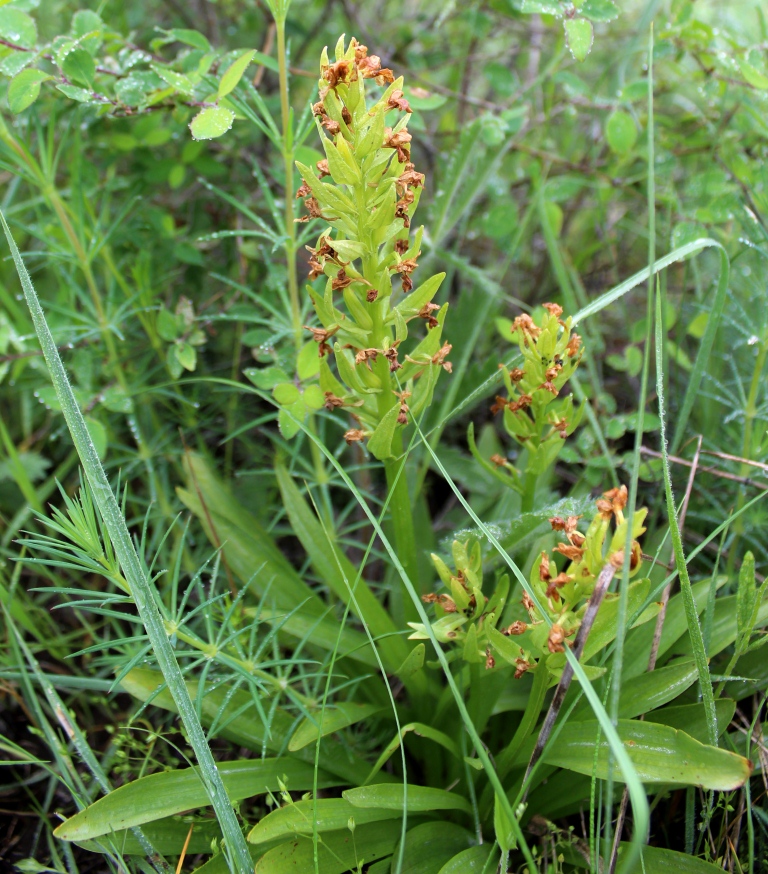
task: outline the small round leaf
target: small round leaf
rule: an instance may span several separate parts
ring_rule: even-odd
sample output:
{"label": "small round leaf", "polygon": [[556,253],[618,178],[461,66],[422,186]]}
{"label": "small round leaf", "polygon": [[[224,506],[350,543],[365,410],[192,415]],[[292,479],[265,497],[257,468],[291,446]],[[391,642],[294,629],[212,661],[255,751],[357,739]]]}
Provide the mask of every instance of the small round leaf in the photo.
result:
{"label": "small round leaf", "polygon": [[67,77],[85,86],[92,87],[95,75],[95,62],[92,56],[84,49],[75,49],[67,54],[62,63],[62,70]]}
{"label": "small round leaf", "polygon": [[197,140],[204,140],[217,138],[223,135],[231,128],[235,115],[231,110],[220,107],[210,107],[203,110],[194,117],[189,125],[193,138]]}
{"label": "small round leaf", "polygon": [[593,41],[593,28],[590,21],[583,19],[564,19],[564,26],[568,47],[575,59],[580,62],[584,61],[588,55],[591,49]]}
{"label": "small round leaf", "polygon": [[9,42],[27,49],[33,48],[37,38],[37,28],[35,22],[25,11],[9,6],[3,6],[0,10],[0,37]]}

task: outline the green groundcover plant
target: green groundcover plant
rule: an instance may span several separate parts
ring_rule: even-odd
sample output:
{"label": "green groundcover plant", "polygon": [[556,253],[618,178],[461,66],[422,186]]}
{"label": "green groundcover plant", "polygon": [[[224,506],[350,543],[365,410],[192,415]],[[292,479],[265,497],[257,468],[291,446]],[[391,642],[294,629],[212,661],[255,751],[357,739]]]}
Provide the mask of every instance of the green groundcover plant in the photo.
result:
{"label": "green groundcover plant", "polygon": [[[19,871],[382,872],[760,871],[767,847],[760,723],[768,677],[764,655],[768,592],[760,557],[766,415],[762,382],[768,339],[752,278],[767,256],[765,180],[757,161],[768,81],[764,51],[721,36],[685,2],[666,3],[664,27],[648,28],[659,4],[644,6],[643,31],[627,38],[646,70],[610,100],[587,92],[578,72],[611,37],[620,9],[611,1],[493,3],[468,19],[450,3],[430,20],[437,31],[454,18],[470,28],[461,104],[485,107],[472,122],[459,110],[452,156],[417,149],[440,130],[424,121],[442,99],[396,73],[399,59],[422,75],[435,48],[424,35],[424,65],[346,36],[321,53],[315,92],[292,102],[289,39],[301,33],[285,1],[269,0],[264,50],[219,50],[212,29],[162,28],[144,47],[90,10],[76,10],[65,33],[49,37],[33,2],[0,6],[0,72],[9,80],[0,140],[8,188],[1,219],[12,258],[2,284],[0,378],[6,380],[0,435],[0,506],[2,514],[3,691],[21,703],[34,744],[1,723],[9,786],[24,787],[40,829]],[[592,220],[647,238],[634,266],[589,295],[580,278]],[[583,105],[605,112],[601,153],[577,157],[564,142],[526,142],[530,112],[552,126],[555,89],[567,93],[566,127]],[[124,155],[133,176],[168,186],[174,209],[131,203],[115,167],[103,192],[82,156],[92,135]],[[548,62],[532,51],[525,82],[508,89],[493,56],[493,15],[552,43]],[[551,283],[510,305],[504,283],[525,238],[533,273],[544,263]],[[714,147],[729,176],[684,190],[693,153]],[[720,472],[733,495],[696,493],[705,451],[731,465]],[[671,82],[689,68],[701,71],[706,106],[674,94]],[[483,75],[511,104],[496,108],[471,89],[475,53],[483,55]],[[477,230],[510,247],[501,271],[485,261]],[[498,186],[526,178],[525,208],[498,200]],[[742,405],[718,421],[723,442],[703,443],[721,398]],[[51,476],[33,424],[63,447]],[[156,295],[171,262],[183,265],[179,294]],[[246,189],[221,170],[234,156],[250,165]],[[717,183],[731,211],[723,220],[701,188]],[[671,106],[686,103],[688,139],[677,139]],[[184,204],[185,184],[193,171],[206,198]],[[677,306],[676,282],[695,286],[695,306]],[[728,137],[728,112],[757,144]],[[202,281],[205,256],[233,246]],[[171,155],[158,163],[141,154],[147,142]],[[456,295],[464,280],[487,297]],[[671,230],[657,255],[657,221]],[[614,397],[628,386],[634,395],[621,409]],[[73,157],[62,187],[62,155]],[[680,487],[674,464],[691,471]]]}

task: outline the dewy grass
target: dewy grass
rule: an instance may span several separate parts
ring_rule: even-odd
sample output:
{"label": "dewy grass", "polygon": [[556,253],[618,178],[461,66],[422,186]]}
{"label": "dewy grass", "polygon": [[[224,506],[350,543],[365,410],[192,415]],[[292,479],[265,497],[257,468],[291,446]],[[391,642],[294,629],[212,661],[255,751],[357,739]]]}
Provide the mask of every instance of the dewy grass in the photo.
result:
{"label": "dewy grass", "polygon": [[49,371],[74,444],[77,450],[96,505],[103,520],[154,652],[178,709],[198,761],[201,774],[227,843],[227,853],[231,853],[233,868],[240,874],[248,874],[252,869],[252,862],[245,841],[177,662],[151,587],[133,543],[124,518],[107,479],[71,386],[33,286],[4,217],[0,212],[0,218]]}

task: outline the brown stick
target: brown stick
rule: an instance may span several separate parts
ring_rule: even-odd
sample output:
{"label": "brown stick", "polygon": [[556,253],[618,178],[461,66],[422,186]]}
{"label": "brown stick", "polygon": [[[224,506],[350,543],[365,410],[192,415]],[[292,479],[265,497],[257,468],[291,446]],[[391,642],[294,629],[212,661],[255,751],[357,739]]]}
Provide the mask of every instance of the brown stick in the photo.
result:
{"label": "brown stick", "polygon": [[[569,660],[565,666],[560,680],[541,729],[524,777],[523,784],[525,786],[533,769],[539,760],[553,729],[573,677],[574,670]],[[581,657],[590,631],[597,615],[598,610],[616,572],[616,567],[609,562],[603,568],[600,573],[572,647],[572,652],[578,661]],[[523,801],[527,796],[527,787],[523,796]]]}

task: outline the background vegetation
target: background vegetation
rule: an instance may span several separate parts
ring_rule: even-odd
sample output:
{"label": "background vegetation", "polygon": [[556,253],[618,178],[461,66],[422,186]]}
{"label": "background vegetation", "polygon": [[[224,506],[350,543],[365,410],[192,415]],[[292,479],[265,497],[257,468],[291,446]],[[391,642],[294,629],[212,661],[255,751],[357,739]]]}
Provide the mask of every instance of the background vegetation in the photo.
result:
{"label": "background vegetation", "polygon": [[[768,26],[762,4],[675,0],[569,3],[492,0],[483,3],[218,1],[81,5],[53,0],[17,0],[0,6],[0,73],[9,86],[0,121],[1,208],[39,297],[53,340],[46,363],[13,259],[0,263],[0,693],[2,862],[24,871],[245,870],[247,853],[259,871],[513,871],[637,870],[641,842],[645,871],[761,871],[768,862],[768,827],[761,723],[768,669],[764,654],[767,480]],[[425,299],[444,307],[412,320],[402,349],[430,373],[428,390],[382,444],[343,438],[365,424],[366,385],[318,372],[318,344],[303,326],[322,327],[306,288],[309,253],[328,223],[303,223],[296,161],[311,168],[325,157],[313,115],[321,50],[353,35],[405,81],[411,161],[426,177],[415,198],[413,295],[434,273],[447,275]],[[547,595],[540,557],[564,540],[548,519],[595,515],[595,499],[624,483],[628,518],[645,506],[642,571],[630,567],[632,537],[619,506],[613,543],[599,558],[624,550],[572,685],[543,758],[530,776],[525,771],[557,683],[569,670],[550,629],[565,604]],[[516,442],[510,413],[493,416],[494,398],[507,394],[499,364],[524,366],[511,324],[523,312],[543,325],[545,301],[576,317],[585,357],[567,387],[584,411],[553,459],[534,467],[534,444]],[[75,447],[79,409],[123,514],[110,504],[82,431]],[[574,595],[563,633],[575,632],[591,590]],[[541,639],[499,633],[534,616]],[[57,347],[69,375],[73,398],[51,367]],[[413,343],[424,335],[437,345],[420,356]],[[661,641],[651,642],[666,597]]]}

